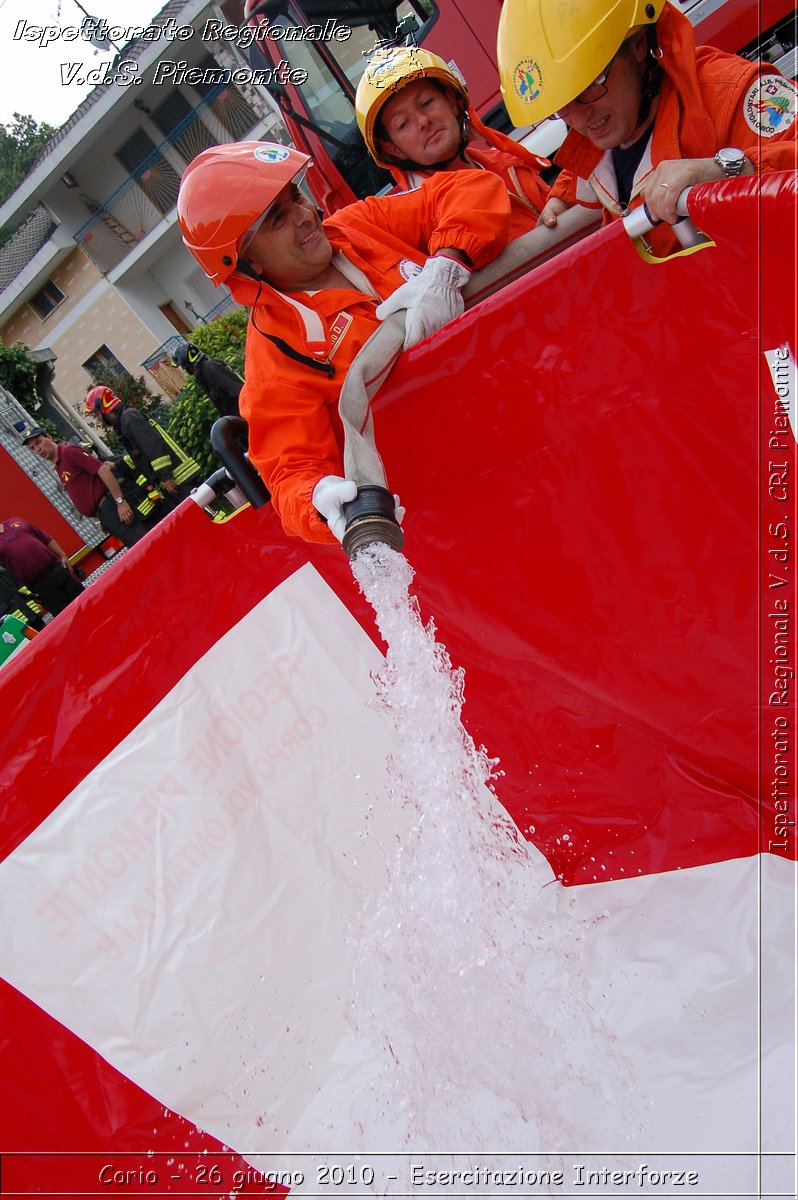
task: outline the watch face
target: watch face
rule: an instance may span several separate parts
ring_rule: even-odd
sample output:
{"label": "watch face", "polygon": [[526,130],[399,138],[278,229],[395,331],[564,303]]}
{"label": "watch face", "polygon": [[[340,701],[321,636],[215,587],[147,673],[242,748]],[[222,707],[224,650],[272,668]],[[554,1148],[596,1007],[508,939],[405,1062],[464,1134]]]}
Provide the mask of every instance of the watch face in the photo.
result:
{"label": "watch face", "polygon": [[742,167],[745,157],[744,153],[740,150],[731,148],[723,148],[717,152],[716,158],[720,166],[725,170],[739,171]]}

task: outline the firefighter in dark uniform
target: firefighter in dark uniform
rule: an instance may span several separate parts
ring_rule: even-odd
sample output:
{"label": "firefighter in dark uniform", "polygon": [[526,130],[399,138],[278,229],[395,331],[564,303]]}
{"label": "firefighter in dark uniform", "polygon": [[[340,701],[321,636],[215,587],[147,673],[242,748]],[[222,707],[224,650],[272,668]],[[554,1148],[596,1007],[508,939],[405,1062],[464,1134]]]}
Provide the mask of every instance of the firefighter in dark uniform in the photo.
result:
{"label": "firefighter in dark uniform", "polygon": [[11,571],[0,565],[0,618],[7,615],[14,616],[33,629],[39,631],[44,628],[44,612],[29,590]]}
{"label": "firefighter in dark uniform", "polygon": [[107,386],[96,386],[88,392],[85,403],[85,412],[100,416],[104,423],[115,429],[136,470],[142,473],[166,498],[172,507],[190,495],[200,481],[200,466],[191,456],[181,449],[161,425],[125,403]]}
{"label": "firefighter in dark uniform", "polygon": [[239,405],[239,395],[244,381],[229,367],[222,361],[208,358],[206,354],[192,343],[184,342],[177,347],[172,360],[175,366],[180,367],[195,378],[199,387],[207,394],[218,411],[222,415],[240,416]]}
{"label": "firefighter in dark uniform", "polygon": [[73,572],[67,554],[53,537],[31,522],[19,517],[8,517],[0,520],[0,566],[13,573],[51,614],[57,615],[82,594],[82,584]]}

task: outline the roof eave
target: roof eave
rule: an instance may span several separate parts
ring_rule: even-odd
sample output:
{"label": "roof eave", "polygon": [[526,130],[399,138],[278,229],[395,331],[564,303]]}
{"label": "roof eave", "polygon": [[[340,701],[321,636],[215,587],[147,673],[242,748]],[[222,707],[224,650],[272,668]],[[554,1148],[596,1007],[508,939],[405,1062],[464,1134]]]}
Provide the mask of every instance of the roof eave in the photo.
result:
{"label": "roof eave", "polygon": [[[0,208],[0,227],[13,222],[26,214],[29,209],[86,149],[86,140],[98,126],[110,124],[116,111],[121,110],[129,103],[129,87],[137,88],[135,83],[124,86],[97,85],[84,99],[64,125],[69,124],[85,104],[87,110],[68,133],[58,138],[63,126],[53,138],[58,143],[45,155]],[[139,73],[134,77],[144,82],[164,53],[175,45],[174,41],[161,36],[157,41],[146,43],[140,51],[130,50],[126,57],[135,59]],[[209,6],[210,0],[186,0],[179,10],[182,24],[191,24],[199,13]],[[158,15],[151,19],[151,25],[159,24]],[[119,57],[125,56],[129,48],[124,46]]]}

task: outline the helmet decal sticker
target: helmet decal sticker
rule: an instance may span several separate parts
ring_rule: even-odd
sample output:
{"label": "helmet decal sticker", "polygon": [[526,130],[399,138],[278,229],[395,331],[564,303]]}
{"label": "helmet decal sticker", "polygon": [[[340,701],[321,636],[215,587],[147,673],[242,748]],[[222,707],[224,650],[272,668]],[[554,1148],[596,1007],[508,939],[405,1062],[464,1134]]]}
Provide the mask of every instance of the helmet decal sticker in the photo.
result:
{"label": "helmet decal sticker", "polygon": [[368,83],[375,87],[385,87],[401,79],[411,71],[423,69],[423,62],[418,58],[418,54],[411,49],[408,55],[394,53],[373,61],[368,65],[366,73]]}
{"label": "helmet decal sticker", "polygon": [[391,71],[396,69],[400,66],[402,61],[400,57],[394,54],[373,61],[368,64],[366,69],[368,78],[370,82]]}
{"label": "helmet decal sticker", "polygon": [[525,103],[529,103],[538,98],[541,93],[543,85],[543,75],[539,63],[533,59],[526,58],[519,61],[514,68],[512,79],[516,95]]}
{"label": "helmet decal sticker", "polygon": [[266,163],[276,163],[281,162],[289,157],[289,150],[285,147],[274,145],[264,144],[255,148],[253,152],[254,157],[259,161]]}

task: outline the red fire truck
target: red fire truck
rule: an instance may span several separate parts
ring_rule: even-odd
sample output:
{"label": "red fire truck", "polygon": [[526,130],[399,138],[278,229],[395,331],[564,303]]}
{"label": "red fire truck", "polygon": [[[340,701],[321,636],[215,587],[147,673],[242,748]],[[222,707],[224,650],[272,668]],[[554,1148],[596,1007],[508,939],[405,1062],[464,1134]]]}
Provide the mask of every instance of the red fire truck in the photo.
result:
{"label": "red fire truck", "polygon": [[[485,123],[511,133],[511,126],[501,98],[495,51],[501,0],[319,0],[245,0],[245,19],[262,34],[249,50],[253,67],[278,67],[282,60],[307,74],[307,83],[273,83],[269,89],[280,107],[295,145],[314,157],[315,168],[308,178],[316,199],[329,211],[393,184],[389,174],[372,164],[358,130],[354,113],[355,91],[370,49],[379,41],[411,38],[451,62],[467,81],[473,105]],[[796,18],[792,0],[673,0],[695,25],[699,42],[773,62],[784,75],[796,77]],[[344,40],[325,36],[300,38],[289,34],[290,29],[321,28],[331,20],[352,30]],[[534,143],[533,148],[550,155],[557,143]]]}

